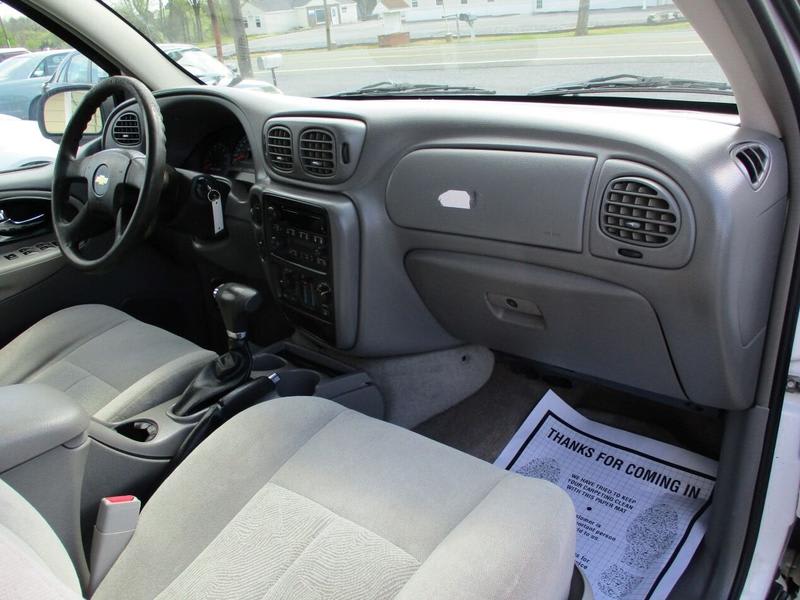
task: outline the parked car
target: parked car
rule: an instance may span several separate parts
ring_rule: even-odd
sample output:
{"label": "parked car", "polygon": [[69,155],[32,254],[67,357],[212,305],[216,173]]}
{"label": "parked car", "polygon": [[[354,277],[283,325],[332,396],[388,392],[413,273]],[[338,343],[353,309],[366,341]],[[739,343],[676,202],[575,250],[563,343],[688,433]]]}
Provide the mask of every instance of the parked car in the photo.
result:
{"label": "parked car", "polygon": [[51,78],[43,84],[43,92],[70,84],[74,84],[89,83],[94,84],[104,78],[108,77],[108,73],[79,52],[73,51],[63,58],[57,67]]}
{"label": "parked car", "polygon": [[29,52],[27,49],[19,47],[15,48],[0,48],[0,63],[1,63],[10,58],[24,54],[28,54]]}
{"label": "parked car", "polygon": [[0,140],[13,140],[13,143],[0,143],[0,172],[21,169],[46,164],[52,162],[58,149],[58,145],[52,141],[43,137],[40,133],[37,122],[32,120],[25,120],[5,114],[0,114]]}
{"label": "parked car", "polygon": [[652,25],[685,21],[685,18],[680,11],[662,11],[664,12],[653,13],[647,17],[647,24]]}
{"label": "parked car", "polygon": [[5,114],[24,119],[35,120],[39,98],[42,92],[42,87],[55,73],[60,62],[71,53],[71,49],[42,51],[18,55],[0,63],[0,114]]}
{"label": "parked car", "polygon": [[159,44],[159,48],[164,51],[166,55],[199,79],[208,85],[258,89],[262,91],[273,93],[281,93],[277,87],[267,82],[254,79],[242,79],[235,71],[219,61],[198,47],[187,44]]}
{"label": "parked car", "polygon": [[[243,88],[253,88],[272,93],[280,93],[279,89],[270,83],[259,80],[238,78],[237,74],[227,66],[197,47],[185,44],[162,44],[158,45],[169,57],[206,84],[216,86],[233,86]],[[103,69],[78,52],[71,52],[58,66],[51,79],[43,85],[45,91],[68,84],[85,83],[95,83],[109,75]]]}

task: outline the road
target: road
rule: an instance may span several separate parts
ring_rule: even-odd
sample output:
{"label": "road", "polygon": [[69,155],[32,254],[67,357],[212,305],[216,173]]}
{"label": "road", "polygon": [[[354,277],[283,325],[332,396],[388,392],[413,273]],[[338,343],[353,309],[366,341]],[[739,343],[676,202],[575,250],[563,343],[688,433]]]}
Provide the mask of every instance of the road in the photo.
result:
{"label": "road", "polygon": [[[523,94],[535,87],[576,81],[602,76],[626,73],[725,81],[723,74],[707,49],[694,32],[687,30],[653,30],[653,32],[600,35],[583,38],[568,37],[509,41],[498,40],[488,41],[463,39],[451,42],[420,43],[394,48],[359,47],[284,53],[283,66],[277,70],[278,85],[284,93],[305,96],[325,95],[385,80],[422,83],[445,83],[453,85],[470,85],[493,89],[502,94]],[[272,79],[269,72],[257,72],[256,76],[263,79]]]}
{"label": "road", "polygon": [[[476,36],[484,35],[558,31],[575,27],[576,12],[542,13],[524,15],[520,14],[495,17],[482,17],[477,19],[474,27]],[[324,26],[266,37],[254,37],[249,40],[250,53],[257,53],[327,47]],[[377,19],[351,24],[334,26],[331,30],[333,42],[341,46],[360,44],[376,44],[378,36],[384,33],[382,20]],[[589,27],[598,27],[645,24],[649,14],[661,12],[671,7],[661,7],[657,9],[639,10],[597,10],[590,13]],[[413,40],[444,37],[457,31],[454,21],[441,19],[436,21],[408,22],[405,27]],[[466,7],[453,0],[446,0],[443,15],[469,12]],[[223,46],[223,56],[230,57],[236,53],[233,44],[227,44]],[[468,35],[469,29],[465,24],[459,24],[463,36]]]}

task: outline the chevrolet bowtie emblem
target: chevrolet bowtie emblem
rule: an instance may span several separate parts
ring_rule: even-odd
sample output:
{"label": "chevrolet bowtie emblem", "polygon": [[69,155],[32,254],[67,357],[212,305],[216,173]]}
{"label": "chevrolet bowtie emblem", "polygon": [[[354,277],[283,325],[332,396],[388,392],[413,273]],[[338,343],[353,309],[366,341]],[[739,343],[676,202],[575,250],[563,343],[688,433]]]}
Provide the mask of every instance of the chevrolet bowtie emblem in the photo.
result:
{"label": "chevrolet bowtie emblem", "polygon": [[95,178],[94,181],[95,185],[99,187],[103,187],[108,183],[109,179],[108,177],[102,174],[98,174]]}

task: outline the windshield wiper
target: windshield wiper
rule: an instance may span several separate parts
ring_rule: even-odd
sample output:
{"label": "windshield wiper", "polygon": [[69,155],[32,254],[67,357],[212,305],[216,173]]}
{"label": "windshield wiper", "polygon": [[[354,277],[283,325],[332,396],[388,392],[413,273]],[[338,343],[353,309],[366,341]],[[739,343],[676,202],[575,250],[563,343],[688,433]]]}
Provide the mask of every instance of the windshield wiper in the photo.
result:
{"label": "windshield wiper", "polygon": [[647,76],[624,74],[610,76],[591,79],[585,81],[535,89],[529,92],[527,96],[563,96],[576,94],[599,93],[611,93],[622,90],[629,91],[646,92],[650,91],[706,94],[733,95],[731,88],[727,83],[657,76]]}
{"label": "windshield wiper", "polygon": [[356,89],[333,94],[328,97],[366,96],[431,94],[440,95],[493,95],[497,91],[473,86],[458,86],[442,84],[402,83],[387,81],[383,81],[364,86]]}

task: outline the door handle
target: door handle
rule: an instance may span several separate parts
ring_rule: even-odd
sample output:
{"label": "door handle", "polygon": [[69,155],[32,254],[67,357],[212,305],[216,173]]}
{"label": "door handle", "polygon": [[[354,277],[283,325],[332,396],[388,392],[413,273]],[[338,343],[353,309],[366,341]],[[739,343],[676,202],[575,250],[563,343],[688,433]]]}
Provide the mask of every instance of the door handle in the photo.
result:
{"label": "door handle", "polygon": [[31,231],[40,227],[45,223],[46,216],[44,213],[36,214],[30,217],[23,219],[13,219],[7,216],[4,210],[0,209],[0,236],[12,236]]}

